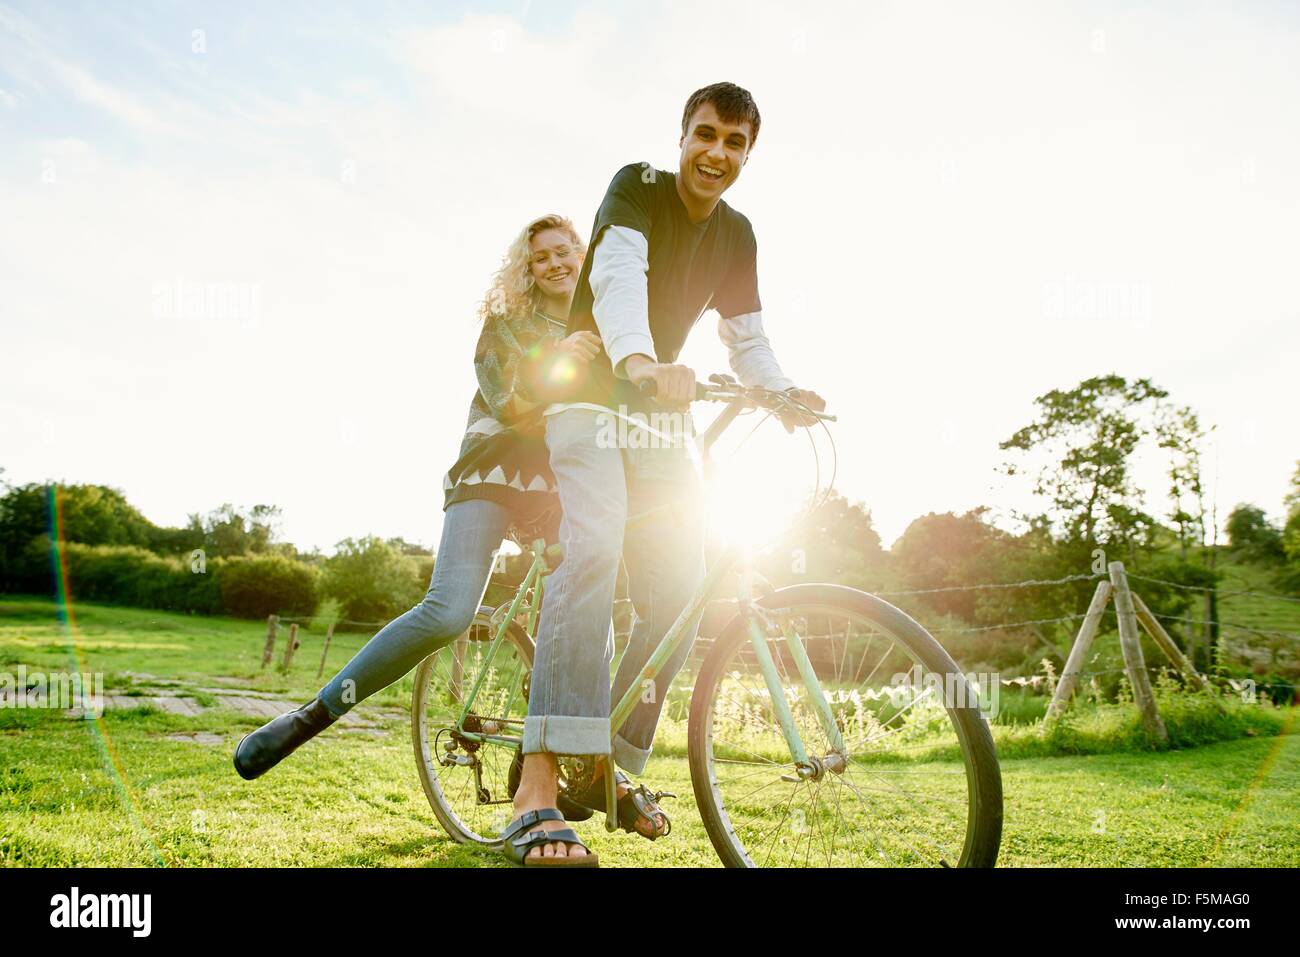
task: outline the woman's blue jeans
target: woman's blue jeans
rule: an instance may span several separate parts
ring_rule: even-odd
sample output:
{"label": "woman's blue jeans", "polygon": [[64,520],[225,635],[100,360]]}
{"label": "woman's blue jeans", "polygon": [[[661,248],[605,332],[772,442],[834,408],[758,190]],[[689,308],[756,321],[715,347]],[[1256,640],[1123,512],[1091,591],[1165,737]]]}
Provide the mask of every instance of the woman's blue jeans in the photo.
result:
{"label": "woman's blue jeans", "polygon": [[364,699],[403,677],[427,656],[455,639],[468,629],[484,597],[492,566],[510,524],[510,511],[503,506],[487,500],[467,500],[446,508],[442,534],[428,591],[421,602],[383,627],[318,694],[329,713],[337,718]]}

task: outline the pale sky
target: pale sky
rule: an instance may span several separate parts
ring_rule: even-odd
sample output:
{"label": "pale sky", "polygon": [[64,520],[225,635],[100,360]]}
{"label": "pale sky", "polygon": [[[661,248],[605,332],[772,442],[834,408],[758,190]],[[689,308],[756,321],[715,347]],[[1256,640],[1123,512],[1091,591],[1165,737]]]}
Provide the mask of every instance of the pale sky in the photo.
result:
{"label": "pale sky", "polygon": [[[1032,418],[1035,395],[1107,372],[1150,377],[1215,425],[1219,512],[1251,500],[1276,516],[1300,451],[1296,373],[1300,356],[1300,16],[1287,3],[1019,4],[562,3],[524,1],[488,4],[0,4],[0,465],[11,483],[50,479],[117,485],[155,523],[174,524],[224,503],[281,505],[283,537],[306,549],[369,533],[435,544],[441,525],[441,476],[456,457],[473,386],[474,308],[512,235],[535,214],[563,212],[586,234],[610,176],[629,161],[676,170],[681,106],[694,88],[725,78],[752,90],[764,118],[756,150],[726,200],[754,222],[767,332],[788,375],[823,394],[838,415],[839,491],[869,506],[886,545],[925,512],[1031,506],[1025,489],[997,475],[998,443]],[[807,444],[774,427],[754,440],[766,463],[748,496],[812,482]],[[727,369],[712,314],[705,314],[681,357],[701,374]],[[1163,492],[1158,460],[1142,462],[1146,489]]]}

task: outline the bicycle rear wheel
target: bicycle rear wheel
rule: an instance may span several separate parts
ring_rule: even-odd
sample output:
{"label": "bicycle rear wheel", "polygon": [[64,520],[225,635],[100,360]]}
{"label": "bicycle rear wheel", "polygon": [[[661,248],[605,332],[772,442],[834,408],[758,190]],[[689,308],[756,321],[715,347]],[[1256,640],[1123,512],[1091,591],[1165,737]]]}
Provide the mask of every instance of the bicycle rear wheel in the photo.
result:
{"label": "bicycle rear wheel", "polygon": [[512,816],[508,773],[516,750],[508,744],[470,741],[457,731],[457,722],[465,701],[483,677],[464,728],[472,732],[522,736],[534,647],[522,628],[513,622],[490,662],[487,655],[497,628],[492,625],[493,608],[482,607],[467,632],[425,659],[415,671],[412,711],[412,736],[418,773],[433,812],[450,836],[461,843],[497,844],[501,832]]}
{"label": "bicycle rear wheel", "polygon": [[[769,615],[766,644],[810,762],[801,771],[784,736],[744,620],[734,617],[705,659],[693,691],[689,728],[689,757],[694,791],[707,832],[723,863],[731,866],[994,866],[1002,824],[1001,779],[992,737],[972,688],[940,644],[903,611],[862,591],[837,585],[807,584],[779,589],[755,603]],[[780,626],[798,633],[829,707],[843,747],[838,749],[819,716]]]}

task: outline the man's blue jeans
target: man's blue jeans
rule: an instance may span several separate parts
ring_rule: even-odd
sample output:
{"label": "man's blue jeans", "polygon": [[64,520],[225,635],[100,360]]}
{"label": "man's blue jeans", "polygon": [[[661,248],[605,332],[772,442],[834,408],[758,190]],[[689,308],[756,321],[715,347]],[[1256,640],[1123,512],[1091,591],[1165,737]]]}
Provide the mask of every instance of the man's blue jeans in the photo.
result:
{"label": "man's blue jeans", "polygon": [[480,605],[494,561],[510,523],[510,511],[503,506],[487,500],[467,500],[446,508],[442,534],[428,591],[421,602],[383,627],[318,694],[328,711],[336,718],[369,696],[400,679],[426,657],[467,631]]}
{"label": "man's blue jeans", "polygon": [[[610,620],[620,555],[626,566],[636,622],[613,684],[612,697],[616,702],[638,677],[650,654],[705,578],[703,518],[699,472],[693,457],[693,440],[677,434],[670,443],[650,435],[646,447],[624,447],[627,429],[612,429],[613,413],[572,407],[546,417],[546,440],[563,510],[560,534],[566,554],[548,582],[540,621],[523,746],[524,753],[608,754],[611,748],[609,669],[614,655]],[[612,741],[616,763],[635,775],[643,771],[668,688],[690,650],[698,620],[656,681],[639,688],[639,703]],[[682,416],[685,433],[692,432],[689,416]]]}

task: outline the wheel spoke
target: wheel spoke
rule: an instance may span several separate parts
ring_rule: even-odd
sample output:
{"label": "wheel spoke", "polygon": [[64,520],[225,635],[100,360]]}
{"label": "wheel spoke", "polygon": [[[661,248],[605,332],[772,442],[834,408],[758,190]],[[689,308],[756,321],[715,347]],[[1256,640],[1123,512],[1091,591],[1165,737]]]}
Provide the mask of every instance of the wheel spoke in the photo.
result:
{"label": "wheel spoke", "polygon": [[[739,628],[718,639],[696,681],[696,706],[705,712],[708,746],[704,753],[710,787],[703,797],[714,809],[704,820],[714,838],[757,866],[842,866],[846,864],[934,865],[959,859],[962,846],[968,841],[971,769],[967,743],[954,724],[962,709],[948,710],[928,681],[901,704],[880,677],[922,665],[919,674],[929,678],[929,670],[907,642],[915,641],[905,629],[899,634],[884,631],[862,612],[832,605],[792,605],[772,612],[789,634],[799,635],[845,749],[845,765],[821,764],[834,756],[821,708],[790,657],[789,640],[766,638],[777,680],[810,762],[787,793],[775,787],[795,775],[790,749],[748,633]],[[794,816],[800,829],[782,836]],[[954,746],[960,757],[955,764],[949,756]]]}
{"label": "wheel spoke", "polygon": [[[791,790],[790,798],[786,802],[784,813],[781,818],[771,830],[764,833],[775,835],[789,815],[791,806],[798,789],[797,783]],[[763,862],[766,867],[766,861],[770,858],[772,849],[775,847],[775,840]]]}
{"label": "wheel spoke", "polygon": [[[497,733],[516,734],[528,710],[521,682],[531,668],[529,648],[512,628],[489,659],[494,632],[484,614],[479,614],[467,639],[458,639],[436,653],[416,673],[423,684],[414,690],[422,709],[417,754],[429,753],[429,765],[421,759],[416,763],[436,815],[455,840],[494,844],[499,832],[496,819],[509,800],[509,768],[515,755],[512,747],[483,740],[474,745],[462,740],[452,753],[461,758],[472,754],[478,765],[478,775],[473,767],[440,764],[444,745],[456,740],[449,735],[476,684],[479,688],[470,704],[469,714],[485,720],[515,719],[513,724],[503,724]],[[480,783],[491,803],[479,803]]]}
{"label": "wheel spoke", "polygon": [[[865,808],[870,808],[870,806],[863,797],[859,788],[853,784],[853,782],[846,779],[841,779],[841,781],[859,800]],[[925,856],[893,826],[893,824],[886,819],[882,819],[886,821],[895,832],[903,843],[913,851],[919,859],[925,860]]]}

